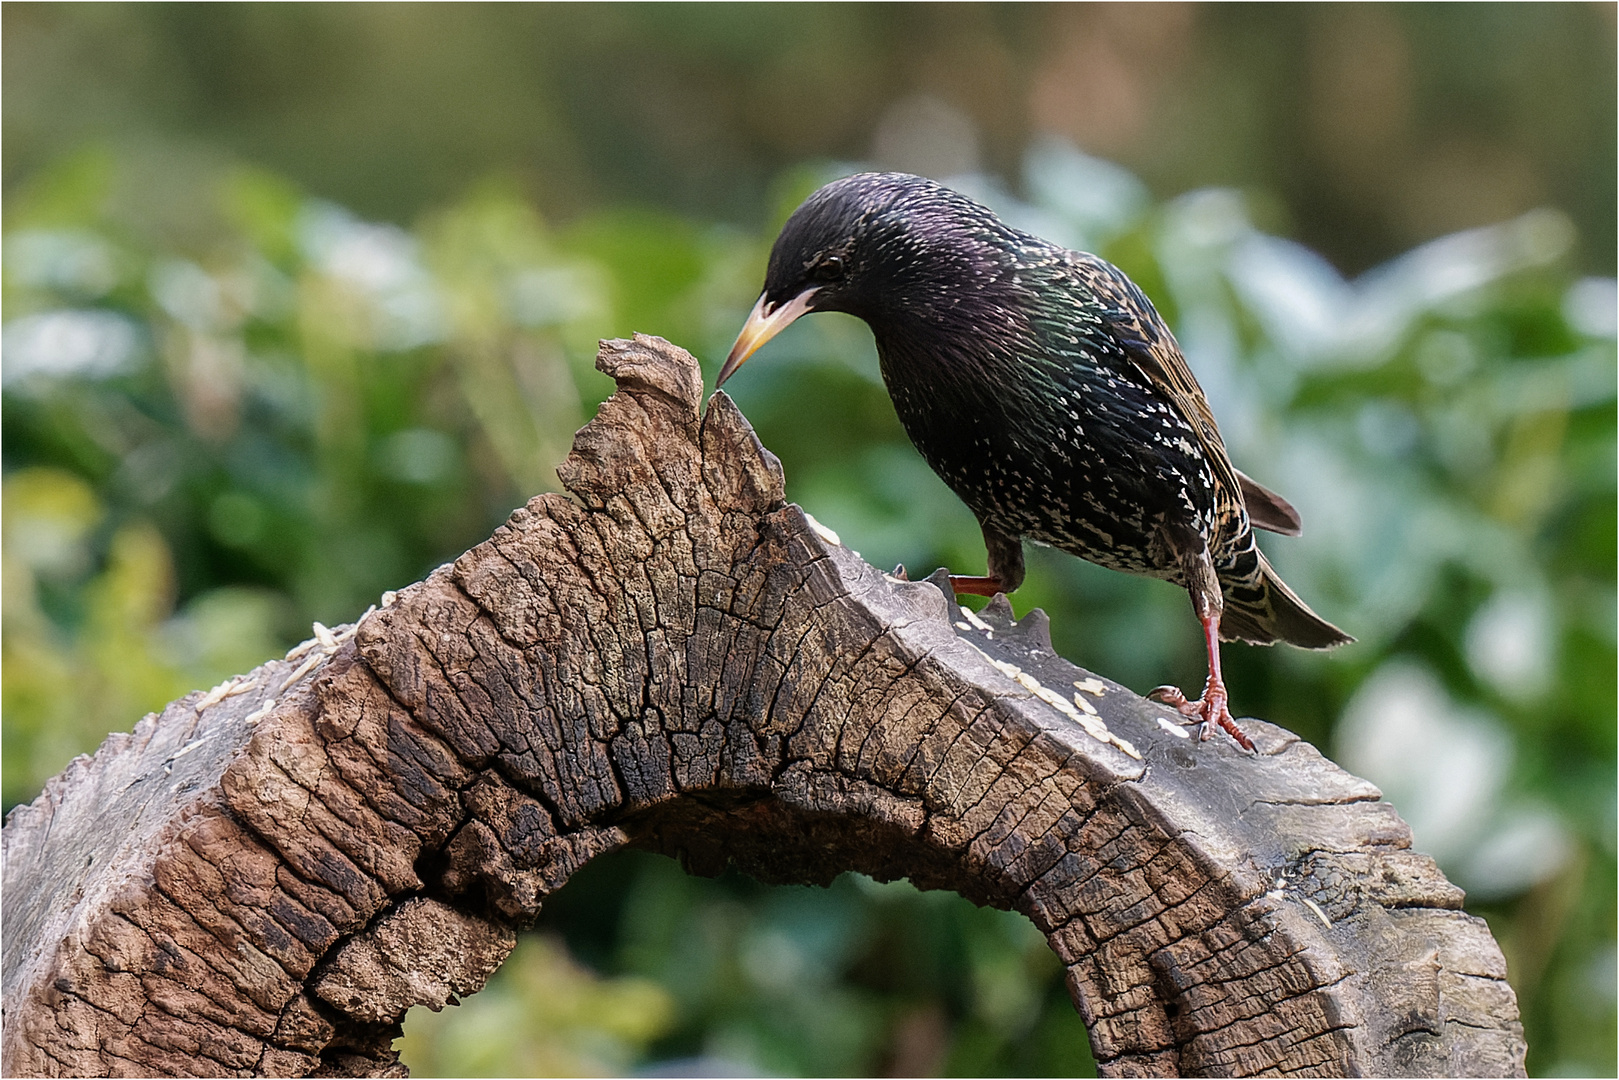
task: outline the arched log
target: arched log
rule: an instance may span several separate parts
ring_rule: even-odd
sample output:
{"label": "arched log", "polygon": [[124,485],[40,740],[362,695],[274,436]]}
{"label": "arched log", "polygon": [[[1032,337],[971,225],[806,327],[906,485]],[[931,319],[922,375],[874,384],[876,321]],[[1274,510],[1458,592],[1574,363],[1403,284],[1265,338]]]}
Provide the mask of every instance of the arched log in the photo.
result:
{"label": "arched log", "polygon": [[1224,739],[1197,745],[1155,705],[1054,655],[1041,611],[1014,622],[1003,599],[973,617],[930,582],[898,582],[875,570],[783,497],[782,471],[723,393],[703,413],[696,361],[659,338],[604,343],[598,364],[619,383],[559,472],[571,495],[540,495],[484,542],[345,627],[205,694],[191,694],[72,764],[4,828],[3,1068],[7,1075],[402,1075],[391,1046],[407,1008],[477,991],[548,895],[590,858],[628,844],[668,853],[699,873],[732,864],[766,881],[824,883],[846,870],[911,881],[1026,914],[1050,939],[1105,1075],[1521,1075],[1525,1044],[1499,948],[1378,792],[1280,728],[1248,721],[1261,753],[1247,757]]}

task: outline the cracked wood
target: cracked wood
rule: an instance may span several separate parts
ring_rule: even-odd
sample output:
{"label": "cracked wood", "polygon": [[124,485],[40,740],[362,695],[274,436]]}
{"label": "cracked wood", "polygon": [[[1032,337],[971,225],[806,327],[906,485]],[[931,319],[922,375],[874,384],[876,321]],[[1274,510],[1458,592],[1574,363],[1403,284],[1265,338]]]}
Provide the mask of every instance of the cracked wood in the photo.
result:
{"label": "cracked wood", "polygon": [[1015,621],[1003,599],[976,616],[954,607],[936,582],[898,582],[867,565],[785,500],[781,469],[723,393],[703,407],[696,361],[663,340],[604,342],[598,364],[619,383],[558,472],[570,494],[537,496],[486,541],[359,619],[210,692],[190,695],[74,762],[4,828],[3,1068],[7,1075],[402,1075],[390,1045],[411,1005],[438,1007],[482,986],[545,899],[591,858],[629,844],[670,854],[701,874],[732,864],[766,881],[824,883],[846,870],[911,881],[1025,914],[1049,937],[1105,1075],[1521,1075],[1525,1045],[1499,948],[1377,792],[1281,729],[1249,721],[1260,756],[1187,740],[1163,709],[1054,655],[1041,611]]}

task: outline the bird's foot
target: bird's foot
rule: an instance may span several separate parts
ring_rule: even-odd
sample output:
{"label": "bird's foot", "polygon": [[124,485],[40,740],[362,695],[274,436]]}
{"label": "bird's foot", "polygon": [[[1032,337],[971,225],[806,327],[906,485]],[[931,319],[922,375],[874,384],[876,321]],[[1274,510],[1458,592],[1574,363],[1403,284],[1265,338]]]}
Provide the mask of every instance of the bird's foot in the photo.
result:
{"label": "bird's foot", "polygon": [[1227,697],[1224,686],[1206,685],[1204,696],[1196,701],[1188,700],[1180,689],[1171,685],[1160,686],[1148,692],[1147,697],[1173,708],[1185,716],[1199,722],[1199,739],[1204,742],[1212,737],[1216,726],[1226,731],[1241,747],[1250,752],[1256,752],[1253,742],[1233,719],[1229,711]]}
{"label": "bird's foot", "polygon": [[889,576],[894,579],[900,581],[909,581],[907,569],[903,563],[898,563]]}
{"label": "bird's foot", "polygon": [[988,597],[992,597],[1004,591],[1003,582],[996,576],[965,576],[951,575],[949,580],[954,593]]}

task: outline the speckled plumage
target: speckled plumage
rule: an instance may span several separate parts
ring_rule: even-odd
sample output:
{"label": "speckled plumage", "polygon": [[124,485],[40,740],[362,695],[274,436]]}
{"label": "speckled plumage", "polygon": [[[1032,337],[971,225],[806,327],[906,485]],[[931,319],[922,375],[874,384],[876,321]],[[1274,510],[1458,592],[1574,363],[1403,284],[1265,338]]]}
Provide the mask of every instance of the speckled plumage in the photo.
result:
{"label": "speckled plumage", "polygon": [[[929,464],[973,511],[985,530],[992,584],[1011,592],[1022,580],[1021,540],[1033,540],[1118,570],[1166,579],[1188,588],[1201,617],[1211,613],[1221,637],[1266,644],[1279,640],[1317,649],[1350,640],[1307,608],[1276,576],[1253,541],[1253,523],[1296,533],[1298,520],[1288,505],[1233,469],[1208,406],[1173,337],[1146,296],[1121,271],[1096,256],[1069,250],[1006,225],[988,209],[941,185],[905,174],[860,174],[820,188],[790,217],[772,253],[763,297],[721,379],[767,338],[804,311],[839,310],[864,319],[875,335],[883,376],[905,430]],[[1218,681],[1218,658],[1211,645],[1211,686]]]}

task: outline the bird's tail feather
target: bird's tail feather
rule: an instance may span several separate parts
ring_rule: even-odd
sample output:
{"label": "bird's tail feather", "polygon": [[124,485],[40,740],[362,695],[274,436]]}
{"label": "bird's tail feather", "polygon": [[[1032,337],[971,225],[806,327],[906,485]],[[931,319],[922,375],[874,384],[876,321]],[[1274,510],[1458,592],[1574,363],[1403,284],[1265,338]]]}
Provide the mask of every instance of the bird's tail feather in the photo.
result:
{"label": "bird's tail feather", "polygon": [[1349,643],[1354,639],[1313,612],[1281,579],[1258,549],[1251,550],[1257,562],[1250,573],[1240,575],[1236,581],[1222,575],[1224,609],[1220,624],[1221,638],[1259,644],[1271,644],[1279,640],[1302,648],[1323,649]]}

